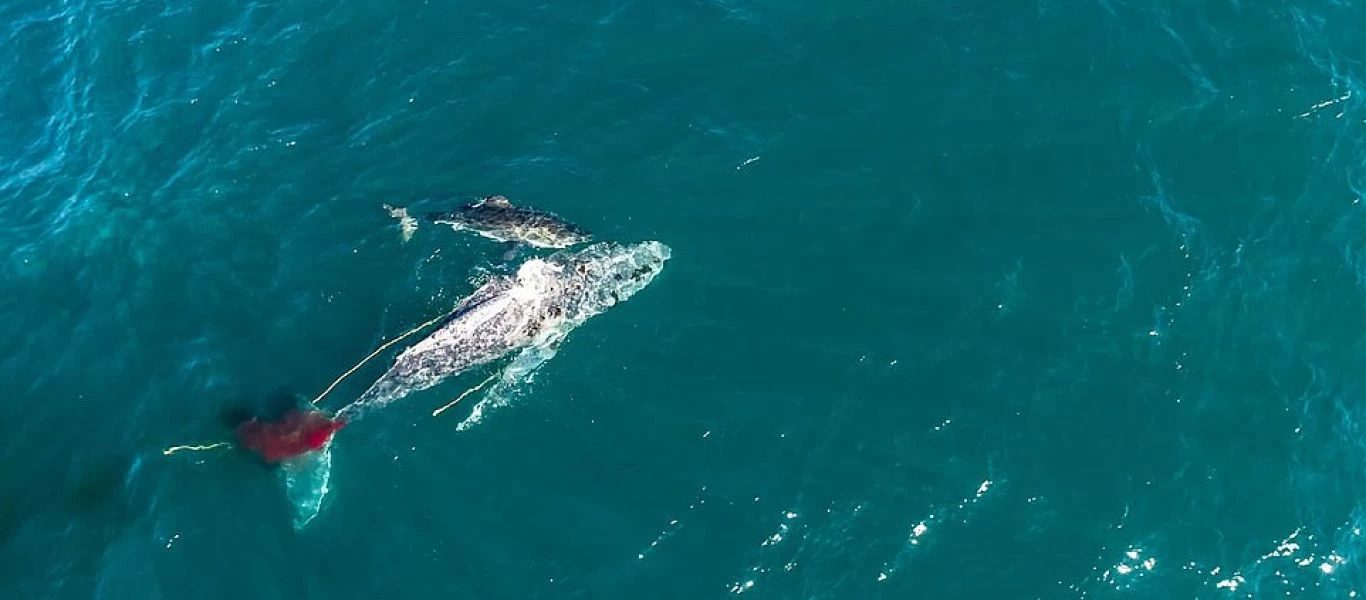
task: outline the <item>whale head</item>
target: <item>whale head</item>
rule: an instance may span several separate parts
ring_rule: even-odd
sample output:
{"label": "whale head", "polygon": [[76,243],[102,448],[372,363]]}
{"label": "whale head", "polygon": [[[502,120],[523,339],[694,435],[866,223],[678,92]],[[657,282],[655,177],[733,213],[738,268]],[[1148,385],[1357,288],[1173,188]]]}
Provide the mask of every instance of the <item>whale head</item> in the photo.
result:
{"label": "whale head", "polygon": [[560,298],[558,304],[563,308],[566,318],[577,321],[590,317],[626,300],[649,285],[660,272],[671,256],[671,248],[655,240],[633,244],[622,244],[614,242],[599,242],[573,252],[560,252],[545,259],[558,268],[557,279],[560,285]]}

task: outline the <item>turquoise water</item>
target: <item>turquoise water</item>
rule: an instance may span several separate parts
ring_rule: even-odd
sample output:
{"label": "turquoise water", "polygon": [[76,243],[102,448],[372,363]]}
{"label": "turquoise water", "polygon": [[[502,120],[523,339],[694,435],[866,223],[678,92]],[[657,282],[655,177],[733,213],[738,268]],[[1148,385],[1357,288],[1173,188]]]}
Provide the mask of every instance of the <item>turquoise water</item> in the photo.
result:
{"label": "turquoise water", "polygon": [[[1366,12],[1349,2],[951,3],[578,2],[574,3],[15,1],[0,6],[0,408],[0,597],[7,598],[885,598],[1348,598],[1364,594],[1366,331]],[[512,269],[497,244],[427,226],[404,244],[383,203],[436,207],[495,193],[566,216],[606,240],[666,242],[674,257],[648,289],[578,329],[527,384],[473,397],[436,419],[430,412],[497,370],[491,366],[385,408],[338,434],[328,504],[315,522],[296,532],[278,475],[237,450],[161,455],[163,447],[225,440],[228,415],[315,394],[381,342],[446,310],[487,275]],[[390,352],[333,392],[344,403],[381,373]]]}

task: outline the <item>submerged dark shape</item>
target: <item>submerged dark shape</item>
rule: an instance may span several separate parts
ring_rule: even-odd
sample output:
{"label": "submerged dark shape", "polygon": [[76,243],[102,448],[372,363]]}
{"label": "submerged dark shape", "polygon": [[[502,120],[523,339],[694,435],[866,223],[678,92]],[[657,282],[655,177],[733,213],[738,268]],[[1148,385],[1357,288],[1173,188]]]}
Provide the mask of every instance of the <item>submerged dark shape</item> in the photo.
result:
{"label": "submerged dark shape", "polygon": [[279,463],[323,448],[337,431],[346,425],[346,420],[330,418],[319,411],[295,409],[285,413],[278,421],[265,421],[253,418],[239,425],[235,431],[239,444],[258,455],[268,463]]}
{"label": "submerged dark shape", "polygon": [[219,420],[222,426],[227,429],[234,429],[239,425],[254,418],[258,418],[265,421],[276,421],[282,419],[286,413],[298,409],[302,402],[307,402],[307,398],[301,396],[287,388],[282,387],[269,392],[262,401],[261,397],[244,398],[225,408],[219,413]]}
{"label": "submerged dark shape", "polygon": [[447,224],[458,230],[469,230],[487,238],[503,242],[521,243],[540,248],[564,248],[590,241],[592,236],[589,232],[552,213],[528,207],[514,206],[505,196],[495,195],[448,212],[429,213],[423,216],[432,223]]}

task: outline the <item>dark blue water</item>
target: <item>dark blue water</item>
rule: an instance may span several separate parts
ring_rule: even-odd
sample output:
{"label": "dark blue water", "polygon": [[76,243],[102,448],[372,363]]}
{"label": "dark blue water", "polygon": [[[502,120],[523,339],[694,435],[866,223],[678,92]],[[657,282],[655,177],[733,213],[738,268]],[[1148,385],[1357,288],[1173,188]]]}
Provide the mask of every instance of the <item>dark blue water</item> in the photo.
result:
{"label": "dark blue water", "polygon": [[[1364,593],[1366,362],[1366,13],[1354,3],[784,3],[147,2],[17,0],[0,6],[0,598],[12,598],[768,598],[1349,598]],[[577,329],[529,383],[475,395],[439,418],[430,413],[502,366],[496,364],[390,406],[339,434],[325,510],[298,531],[279,476],[237,449],[162,455],[163,447],[228,439],[228,415],[315,394],[384,340],[447,310],[485,277],[514,267],[490,241],[426,227],[405,244],[382,205],[467,201],[491,193],[561,214],[607,240],[666,242],[674,257],[648,289]],[[355,397],[384,370],[391,351],[333,391],[336,402]]]}

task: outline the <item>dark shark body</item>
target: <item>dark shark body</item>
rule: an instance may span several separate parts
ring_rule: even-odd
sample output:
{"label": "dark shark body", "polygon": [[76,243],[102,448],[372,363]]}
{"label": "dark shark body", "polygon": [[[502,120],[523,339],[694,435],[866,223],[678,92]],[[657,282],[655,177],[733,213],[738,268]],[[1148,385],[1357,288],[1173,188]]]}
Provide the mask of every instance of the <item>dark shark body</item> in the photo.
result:
{"label": "dark shark body", "polygon": [[497,241],[521,243],[540,248],[565,248],[591,240],[591,233],[552,213],[527,207],[515,206],[503,196],[492,196],[452,211],[426,214],[426,219],[434,223],[447,224],[458,230],[467,230]]}

